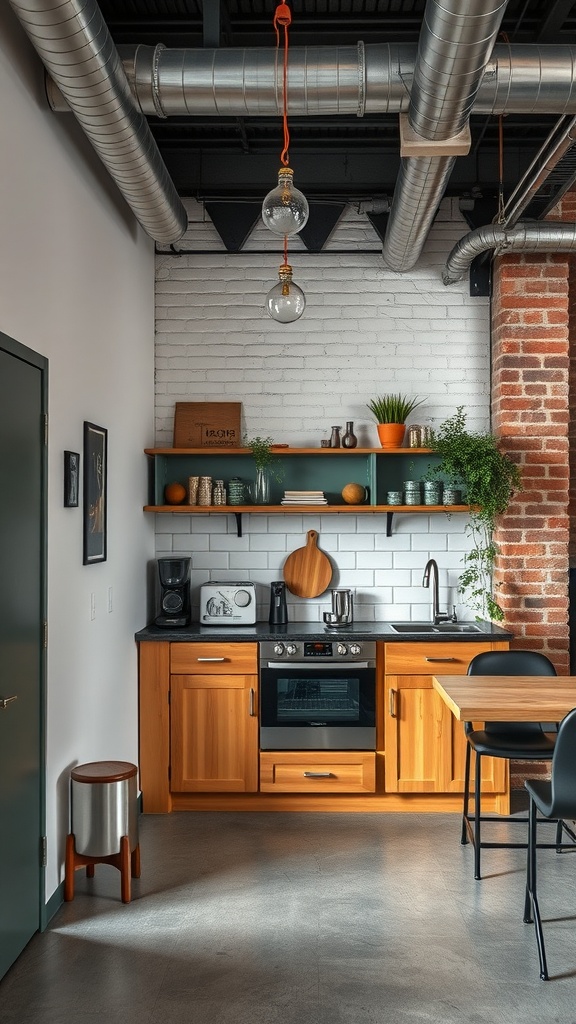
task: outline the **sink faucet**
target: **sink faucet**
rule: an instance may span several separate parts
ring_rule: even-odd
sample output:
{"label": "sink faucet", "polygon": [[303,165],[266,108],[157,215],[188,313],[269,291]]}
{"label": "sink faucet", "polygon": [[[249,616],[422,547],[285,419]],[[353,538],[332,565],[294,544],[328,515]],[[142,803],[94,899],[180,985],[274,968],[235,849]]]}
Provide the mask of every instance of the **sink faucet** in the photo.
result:
{"label": "sink faucet", "polygon": [[433,577],[432,584],[432,623],[436,625],[442,622],[457,621],[455,606],[454,605],[452,615],[446,612],[440,612],[439,607],[439,572],[437,562],[433,559],[429,559],[425,567],[422,583],[422,587],[429,588],[430,586],[431,575]]}

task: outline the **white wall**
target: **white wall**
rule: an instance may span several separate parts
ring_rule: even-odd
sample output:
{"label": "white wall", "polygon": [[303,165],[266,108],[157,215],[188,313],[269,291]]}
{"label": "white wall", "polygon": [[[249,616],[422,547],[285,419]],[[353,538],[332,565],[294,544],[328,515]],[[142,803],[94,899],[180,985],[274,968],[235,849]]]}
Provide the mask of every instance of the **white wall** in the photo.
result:
{"label": "white wall", "polygon": [[[153,554],[153,525],[141,512],[146,496],[146,460],[141,450],[153,440],[153,341],[154,267],[153,244],[136,222],[71,115],[54,115],[46,106],[41,65],[7,5],[0,6],[0,330],[49,359],[48,609],[47,818],[48,846],[47,898],[62,879],[63,847],[68,826],[68,771],[74,763],[111,758],[137,761],[137,651],[133,636],[146,620],[146,562]],[[108,503],[108,561],[90,566],[82,566],[82,509],[62,508],[63,450],[81,451],[85,419],[109,430]],[[95,594],[96,618],[90,618],[91,594]],[[113,611],[108,612],[108,591],[112,588]]]}
{"label": "white wall", "polygon": [[[330,435],[330,426],[352,419],[361,445],[378,446],[376,429],[365,403],[376,394],[400,391],[427,399],[410,420],[438,424],[462,404],[467,409],[470,429],[486,429],[489,415],[489,299],[469,298],[467,281],[445,289],[439,272],[451,247],[468,230],[455,201],[445,199],[417,268],[403,276],[387,269],[381,258],[381,244],[368,219],[349,205],[325,248],[350,250],[350,254],[305,254],[300,239],[291,240],[290,257],[295,279],[308,297],[304,316],[294,324],[280,325],[269,318],[263,305],[267,291],[276,282],[282,242],[258,225],[241,256],[222,255],[223,245],[200,204],[189,201],[190,229],[179,247],[214,250],[207,255],[158,256],[156,275],[156,444],[171,445],[175,401],[242,401],[245,432],[297,446],[317,446]],[[385,516],[261,514],[244,516],[243,537],[238,540],[232,516],[157,515],[156,554],[192,555],[193,603],[201,583],[208,579],[253,579],[257,585],[260,618],[268,618],[268,583],[279,578],[287,554],[304,543],[306,530],[319,529],[321,546],[337,568],[333,583],[355,589],[356,619],[420,618],[429,616],[429,593],[420,587],[426,558],[436,556],[440,566],[442,607],[457,603],[460,616],[472,617],[458,602],[457,583],[463,551],[467,550],[463,515],[397,515],[392,538],[385,537]],[[320,620],[329,603],[326,595],[314,601],[290,597],[290,620]],[[270,255],[249,251],[266,248]],[[375,250],[366,256],[358,248]]]}

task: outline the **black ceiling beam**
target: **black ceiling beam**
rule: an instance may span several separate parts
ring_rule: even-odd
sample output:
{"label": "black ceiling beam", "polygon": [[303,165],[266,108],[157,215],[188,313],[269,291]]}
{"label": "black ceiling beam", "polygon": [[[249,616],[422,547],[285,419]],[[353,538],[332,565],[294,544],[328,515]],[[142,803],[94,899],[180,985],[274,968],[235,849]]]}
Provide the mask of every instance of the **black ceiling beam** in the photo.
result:
{"label": "black ceiling beam", "polygon": [[221,30],[221,17],[220,0],[202,0],[203,16],[203,46],[206,48],[219,48],[220,44]]}
{"label": "black ceiling beam", "polygon": [[574,0],[556,0],[550,5],[547,13],[543,20],[537,35],[537,42],[542,43],[548,43],[558,41],[558,35],[561,31],[574,5]]}

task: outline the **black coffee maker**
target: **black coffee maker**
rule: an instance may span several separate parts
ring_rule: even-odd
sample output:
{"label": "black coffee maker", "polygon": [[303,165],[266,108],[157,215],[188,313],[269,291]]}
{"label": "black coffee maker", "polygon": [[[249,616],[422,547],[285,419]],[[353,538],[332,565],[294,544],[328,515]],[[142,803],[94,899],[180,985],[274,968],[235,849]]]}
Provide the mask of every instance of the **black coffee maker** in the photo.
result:
{"label": "black coffee maker", "polygon": [[272,625],[286,625],[288,621],[286,597],[286,584],[282,581],[276,581],[271,583],[270,607],[269,622]]}
{"label": "black coffee maker", "polygon": [[155,620],[155,624],[160,627],[171,628],[185,626],[190,623],[190,557],[182,558],[158,558],[158,567],[160,583],[160,613]]}

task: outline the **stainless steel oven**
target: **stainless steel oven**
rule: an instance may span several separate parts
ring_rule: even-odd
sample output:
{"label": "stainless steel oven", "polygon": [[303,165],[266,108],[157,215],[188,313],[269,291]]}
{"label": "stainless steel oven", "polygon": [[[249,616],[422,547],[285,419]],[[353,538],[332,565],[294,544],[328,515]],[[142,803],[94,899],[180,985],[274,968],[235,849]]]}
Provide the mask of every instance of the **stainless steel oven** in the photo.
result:
{"label": "stainless steel oven", "polygon": [[262,750],[374,750],[376,745],[375,698],[376,673],[375,668],[376,643],[372,641],[287,641],[260,643],[260,744]]}

